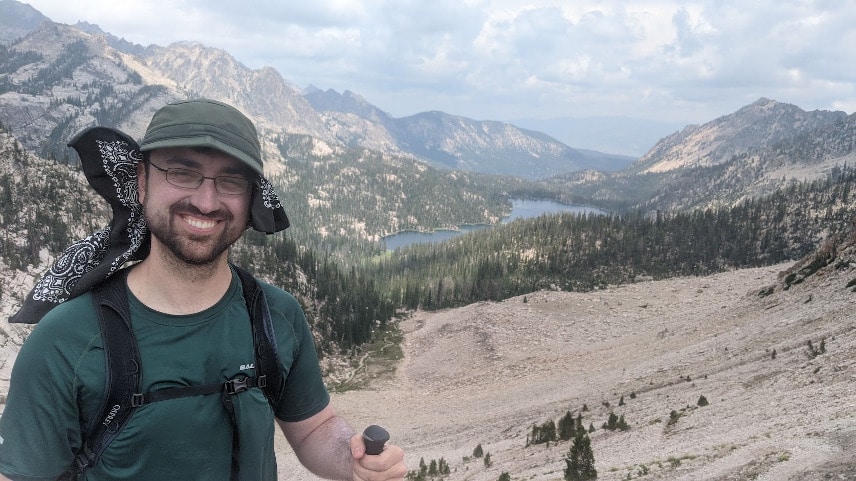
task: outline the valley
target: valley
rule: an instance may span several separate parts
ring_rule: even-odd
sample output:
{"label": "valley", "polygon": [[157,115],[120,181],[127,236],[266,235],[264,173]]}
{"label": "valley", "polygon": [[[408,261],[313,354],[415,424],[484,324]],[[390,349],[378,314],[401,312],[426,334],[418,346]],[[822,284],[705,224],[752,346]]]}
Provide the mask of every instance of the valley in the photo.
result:
{"label": "valley", "polygon": [[[500,302],[487,302],[439,312],[419,312],[403,323],[405,356],[392,375],[372,379],[368,389],[334,394],[333,404],[358,427],[376,423],[387,426],[395,443],[406,448],[410,469],[418,470],[419,460],[445,459],[452,468],[448,480],[494,481],[505,471],[515,480],[561,480],[570,442],[525,447],[530,426],[561,417],[567,411],[583,414],[583,426],[595,425],[591,438],[599,480],[636,479],[682,481],[755,479],[785,481],[856,478],[856,332],[851,310],[856,296],[847,286],[856,276],[855,268],[822,270],[798,286],[782,291],[779,277],[792,263],[713,275],[616,286],[590,293],[538,292]],[[311,479],[280,444],[282,479]],[[601,427],[611,411],[624,416],[631,429],[612,432]],[[824,340],[827,353],[810,358],[806,345]],[[491,455],[491,467],[471,455],[478,443]],[[758,291],[773,284],[779,286],[771,296],[759,297]],[[701,395],[710,401],[706,407],[696,404]],[[671,411],[678,413],[677,421],[670,423]]]}

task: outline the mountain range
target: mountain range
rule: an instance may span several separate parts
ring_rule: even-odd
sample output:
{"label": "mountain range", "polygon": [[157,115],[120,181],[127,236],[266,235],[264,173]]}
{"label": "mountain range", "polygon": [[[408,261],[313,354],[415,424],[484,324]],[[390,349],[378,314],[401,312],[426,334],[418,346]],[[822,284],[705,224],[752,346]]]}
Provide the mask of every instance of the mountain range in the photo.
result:
{"label": "mountain range", "polygon": [[[233,103],[270,131],[305,134],[329,143],[369,148],[385,152],[410,154],[439,167],[536,178],[542,178],[586,168],[614,169],[632,161],[631,157],[576,150],[543,133],[526,130],[507,123],[477,121],[440,112],[427,112],[395,119],[352,92],[321,91],[310,87],[303,91],[269,67],[256,70],[248,69],[225,51],[193,42],[178,42],[167,47],[135,45],[102,31],[97,26],[85,23],[72,26],[54,23],[27,5],[10,0],[0,1],[0,23],[6,33],[0,40],[7,46],[1,72],[3,116],[11,129],[28,127],[30,135],[23,138],[24,145],[39,152],[51,148],[35,139],[58,140],[31,118],[48,118],[74,129],[100,120],[110,120],[137,136],[153,108],[165,101],[192,96],[216,97]],[[95,104],[92,94],[107,83],[132,99],[109,119],[92,115]],[[65,77],[66,82],[40,84],[32,76],[35,71]],[[8,93],[28,83],[32,98],[24,99]],[[67,87],[76,82],[83,91],[72,93]],[[81,102],[77,109],[68,109],[69,100]],[[39,53],[28,62],[26,54]]]}
{"label": "mountain range", "polygon": [[734,206],[750,199],[762,197],[797,183],[825,178],[844,165],[852,165],[856,157],[856,115],[838,111],[805,111],[796,106],[765,98],[761,98],[737,111],[701,125],[690,125],[660,140],[645,154],[628,167],[616,172],[583,171],[556,177],[547,182],[555,187],[606,203],[666,211]]}

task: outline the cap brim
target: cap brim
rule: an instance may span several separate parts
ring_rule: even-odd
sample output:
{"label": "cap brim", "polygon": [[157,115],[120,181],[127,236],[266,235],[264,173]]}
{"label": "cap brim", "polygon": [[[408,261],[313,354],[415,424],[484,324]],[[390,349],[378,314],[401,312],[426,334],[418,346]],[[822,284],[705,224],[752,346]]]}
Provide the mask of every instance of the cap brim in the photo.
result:
{"label": "cap brim", "polygon": [[140,146],[140,151],[149,151],[157,149],[170,148],[193,147],[207,147],[215,149],[238,159],[259,175],[264,177],[264,172],[256,160],[241,150],[220,141],[212,136],[205,135],[200,136],[173,138],[145,143]]}

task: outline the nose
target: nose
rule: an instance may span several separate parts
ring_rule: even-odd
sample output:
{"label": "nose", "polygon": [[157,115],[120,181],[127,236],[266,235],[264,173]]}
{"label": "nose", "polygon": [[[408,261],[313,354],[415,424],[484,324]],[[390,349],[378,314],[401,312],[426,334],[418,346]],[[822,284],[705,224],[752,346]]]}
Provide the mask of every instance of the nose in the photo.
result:
{"label": "nose", "polygon": [[208,178],[204,178],[201,185],[193,191],[191,198],[193,205],[203,213],[208,213],[219,209],[220,205],[220,195],[216,187],[213,179]]}

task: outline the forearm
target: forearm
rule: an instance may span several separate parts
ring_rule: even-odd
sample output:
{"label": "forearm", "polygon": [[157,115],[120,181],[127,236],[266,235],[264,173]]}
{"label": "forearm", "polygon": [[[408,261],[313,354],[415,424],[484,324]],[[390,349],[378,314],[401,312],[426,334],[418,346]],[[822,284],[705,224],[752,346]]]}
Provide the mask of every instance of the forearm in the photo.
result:
{"label": "forearm", "polygon": [[293,424],[277,421],[287,438],[300,462],[315,475],[326,479],[343,480],[351,480],[353,476],[353,466],[355,461],[350,448],[350,440],[354,433],[353,429],[341,418],[333,413],[322,423],[314,427],[308,432],[295,432]]}

